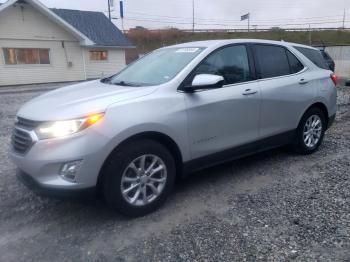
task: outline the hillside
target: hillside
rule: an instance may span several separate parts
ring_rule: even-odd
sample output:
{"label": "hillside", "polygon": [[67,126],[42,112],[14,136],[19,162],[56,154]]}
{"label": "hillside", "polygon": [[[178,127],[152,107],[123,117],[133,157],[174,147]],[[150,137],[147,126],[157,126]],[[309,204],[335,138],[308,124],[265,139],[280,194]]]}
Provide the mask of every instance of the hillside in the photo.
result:
{"label": "hillside", "polygon": [[[129,31],[127,35],[130,40],[137,46],[136,50],[130,51],[127,56],[129,61],[133,60],[138,54],[144,54],[157,48],[173,44],[194,41],[198,40],[219,39],[252,38],[257,39],[281,40],[306,44],[310,45],[310,33],[303,31],[286,31],[279,29],[261,32],[194,32],[196,33],[182,31],[177,29],[157,30],[152,30],[152,31],[142,28],[138,29],[133,29]],[[350,45],[350,30],[325,30],[321,31],[311,31],[311,45],[319,46],[324,44],[327,45],[341,45],[346,44]]]}

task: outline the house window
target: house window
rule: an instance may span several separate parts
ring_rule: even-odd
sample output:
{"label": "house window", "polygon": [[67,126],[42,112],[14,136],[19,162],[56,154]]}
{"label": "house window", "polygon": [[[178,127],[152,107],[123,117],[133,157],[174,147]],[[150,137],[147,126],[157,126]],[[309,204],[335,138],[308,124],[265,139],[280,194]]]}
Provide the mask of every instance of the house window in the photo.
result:
{"label": "house window", "polygon": [[90,60],[95,61],[104,61],[108,59],[108,52],[106,51],[90,51]]}
{"label": "house window", "polygon": [[27,48],[5,48],[3,49],[4,53],[5,63],[8,65],[35,64],[50,64],[50,60],[49,49]]}

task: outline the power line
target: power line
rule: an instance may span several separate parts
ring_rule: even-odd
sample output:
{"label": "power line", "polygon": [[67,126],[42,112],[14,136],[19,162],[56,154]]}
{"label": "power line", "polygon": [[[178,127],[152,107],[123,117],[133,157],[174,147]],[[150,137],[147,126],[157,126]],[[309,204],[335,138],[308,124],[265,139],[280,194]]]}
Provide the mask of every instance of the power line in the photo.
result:
{"label": "power line", "polygon": [[[316,25],[334,24],[338,23],[340,24],[343,22],[340,20],[336,21],[316,22],[299,23],[295,23],[275,24],[258,24],[258,26],[283,27],[288,26],[295,26]],[[129,17],[124,19],[134,21],[148,22],[155,23],[164,23],[178,25],[188,25],[193,23],[189,21],[188,22],[184,21],[174,21],[151,19],[145,19],[134,17]],[[241,24],[225,23],[203,23],[197,22],[196,25],[209,26],[230,26],[243,27],[246,25],[239,23]],[[344,21],[346,22],[350,22],[350,21]]]}
{"label": "power line", "polygon": [[[322,16],[312,17],[292,18],[285,18],[265,19],[256,19],[253,21],[257,22],[261,22],[280,21],[289,21],[310,20],[329,20],[326,18],[334,18],[334,19],[343,17],[343,15],[335,15],[333,16]],[[141,12],[128,11],[127,13],[130,14],[138,14],[143,16],[160,17],[164,18],[185,19],[193,19],[189,17],[169,16],[167,15],[149,14]],[[232,19],[212,18],[204,18],[196,17],[196,20],[217,21],[235,22],[239,22],[241,20],[237,19]],[[144,17],[140,17],[138,18],[142,18]],[[239,16],[238,14],[237,17]]]}
{"label": "power line", "polygon": [[[339,19],[340,20],[335,20],[315,21],[311,21],[300,23],[259,23],[259,25],[296,25],[313,24],[317,24],[336,23],[340,23],[343,21]],[[176,23],[180,20],[168,20],[153,18],[134,17],[128,16],[128,19],[131,20],[150,21],[163,22]],[[219,23],[222,24],[232,25],[234,23],[229,22],[227,23]],[[204,22],[198,22],[195,24],[204,24]],[[221,21],[215,21],[213,20],[212,22],[217,23]],[[193,23],[189,21],[185,23],[188,24]],[[205,23],[208,24],[213,24],[208,22],[211,22],[209,21]],[[237,25],[242,25],[241,23],[237,23]],[[182,22],[185,20],[181,19],[181,23]],[[258,22],[255,20],[253,20],[253,22]]]}
{"label": "power line", "polygon": [[[337,23],[341,24],[343,21],[340,19],[333,19],[323,20],[315,20],[314,21],[310,20],[302,21],[302,23],[292,23],[298,20],[291,20],[291,22],[285,21],[268,22],[260,22],[257,20],[252,20],[251,23],[259,26],[272,27],[276,27],[300,25],[309,25],[307,24],[315,25],[337,24]],[[128,16],[129,20],[141,21],[146,22],[154,22],[170,24],[192,24],[192,29],[194,29],[193,19],[191,22],[188,20],[172,18],[165,19],[146,17],[132,17]],[[219,20],[202,20],[196,19],[197,21],[195,25],[207,25],[228,26],[242,26],[241,21]],[[345,26],[346,19],[344,20],[344,28]]]}
{"label": "power line", "polygon": [[[196,18],[197,22],[198,20],[205,22],[203,23],[208,23],[212,22],[217,23],[228,23],[226,24],[234,23],[238,23],[242,21],[238,20],[224,20],[204,19]],[[299,19],[292,19],[290,20],[278,20],[277,19],[275,23],[269,22],[270,23],[263,22],[265,23],[261,23],[259,22],[263,20],[252,20],[252,23],[257,23],[261,25],[275,25],[277,24],[290,23],[286,21],[299,21]],[[342,20],[338,19],[319,19],[311,21],[312,20],[303,22],[307,24],[310,23],[321,23],[338,22]],[[136,16],[138,17],[130,16],[135,19],[150,20],[157,20],[161,22],[164,21],[159,19],[161,18],[155,17],[156,18],[150,17],[142,17]],[[169,17],[167,21],[171,21],[175,22],[179,20],[184,21],[185,17],[184,19],[179,18],[175,18]],[[191,19],[187,17],[188,21]],[[199,22],[195,23],[197,24],[201,22]],[[192,22],[193,24],[193,19]]]}

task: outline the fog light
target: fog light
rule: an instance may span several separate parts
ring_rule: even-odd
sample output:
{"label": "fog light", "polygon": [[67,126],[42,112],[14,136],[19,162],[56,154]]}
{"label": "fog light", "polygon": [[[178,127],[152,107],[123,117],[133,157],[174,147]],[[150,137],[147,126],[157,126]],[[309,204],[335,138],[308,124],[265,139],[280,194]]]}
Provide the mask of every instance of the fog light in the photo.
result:
{"label": "fog light", "polygon": [[71,182],[75,182],[76,178],[76,175],[80,168],[82,164],[82,160],[77,160],[79,161],[74,161],[63,164],[60,171],[60,175],[65,179]]}

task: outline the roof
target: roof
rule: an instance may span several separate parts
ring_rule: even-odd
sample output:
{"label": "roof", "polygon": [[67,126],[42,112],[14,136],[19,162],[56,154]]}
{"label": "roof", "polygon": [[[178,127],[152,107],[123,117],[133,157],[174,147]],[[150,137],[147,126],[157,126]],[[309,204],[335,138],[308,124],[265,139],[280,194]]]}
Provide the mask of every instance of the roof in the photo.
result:
{"label": "roof", "polygon": [[314,48],[312,47],[295,43],[280,41],[267,40],[257,39],[224,39],[222,40],[214,40],[198,41],[179,44],[171,46],[172,47],[207,47],[205,48],[211,47],[215,48],[219,46],[230,44],[243,43],[258,43],[271,44],[275,44],[285,46],[298,46],[310,48]]}
{"label": "roof", "polygon": [[13,5],[18,2],[29,4],[40,12],[47,16],[47,18],[61,26],[73,35],[79,40],[81,45],[88,46],[122,47],[126,48],[134,46],[121,32],[102,12],[96,12],[75,10],[61,9],[50,9],[37,0],[8,0],[8,1],[0,5],[0,12]]}
{"label": "roof", "polygon": [[51,9],[54,13],[63,19],[75,28],[81,32],[91,40],[98,46],[108,46],[129,47],[134,46],[122,33],[104,14],[100,12],[86,11],[77,10],[61,9]]}

